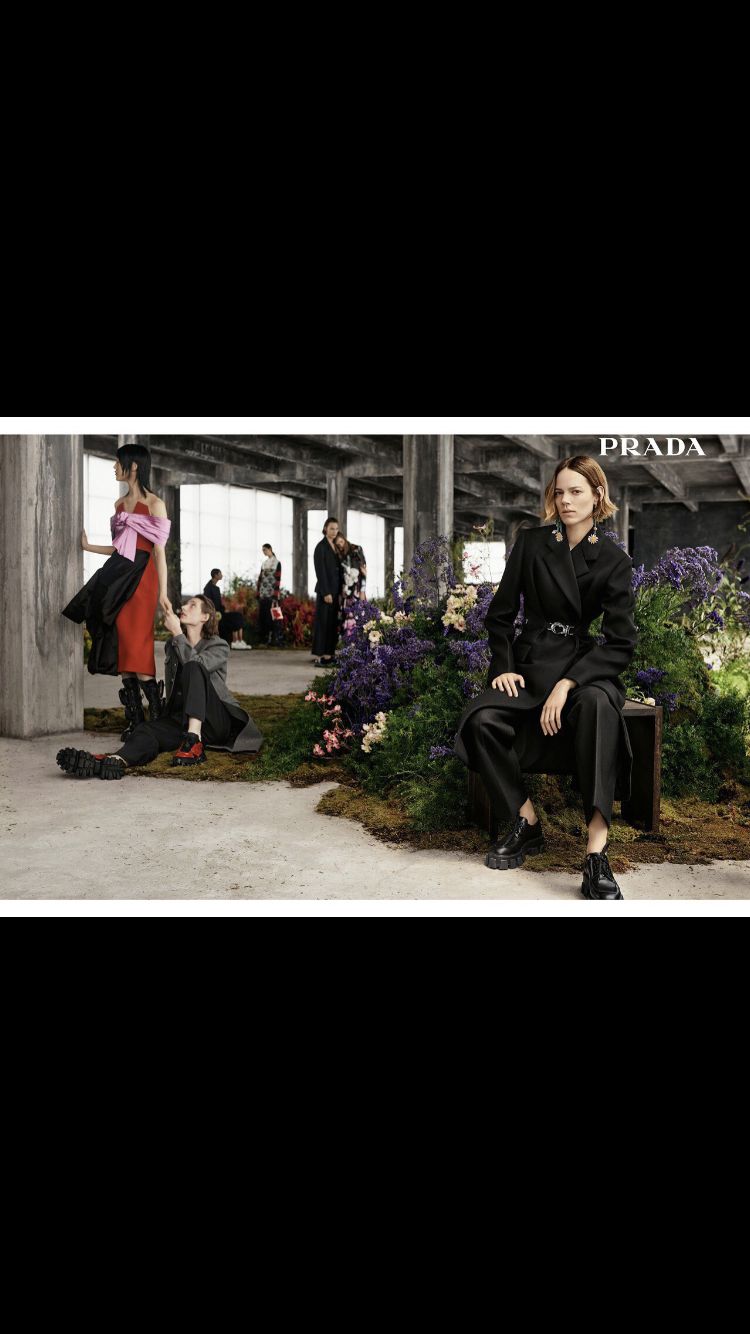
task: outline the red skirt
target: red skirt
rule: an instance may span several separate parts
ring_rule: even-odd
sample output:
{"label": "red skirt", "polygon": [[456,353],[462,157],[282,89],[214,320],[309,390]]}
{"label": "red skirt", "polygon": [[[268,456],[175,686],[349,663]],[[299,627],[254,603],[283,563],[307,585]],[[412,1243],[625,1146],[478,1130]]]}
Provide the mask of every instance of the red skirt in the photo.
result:
{"label": "red skirt", "polygon": [[154,561],[150,558],[134,595],[123,606],[116,619],[119,646],[118,659],[118,674],[130,673],[152,677],[156,676],[154,641],[154,625],[159,593],[159,577]]}

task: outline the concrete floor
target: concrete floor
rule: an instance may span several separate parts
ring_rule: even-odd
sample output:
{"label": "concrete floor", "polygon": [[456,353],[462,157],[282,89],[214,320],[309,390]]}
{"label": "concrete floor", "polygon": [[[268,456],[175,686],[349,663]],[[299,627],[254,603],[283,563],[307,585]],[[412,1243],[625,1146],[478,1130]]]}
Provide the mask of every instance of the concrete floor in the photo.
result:
{"label": "concrete floor", "polygon": [[[119,783],[78,782],[63,775],[55,766],[56,751],[67,744],[89,749],[92,737],[80,734],[27,741],[0,740],[0,898],[10,899],[427,900],[544,900],[573,905],[598,915],[602,906],[585,904],[579,896],[580,875],[555,874],[543,877],[525,870],[503,874],[487,871],[476,855],[413,851],[380,843],[354,822],[317,815],[314,807],[331,784],[296,791],[285,785],[197,784],[130,777]],[[667,865],[643,868],[620,878],[626,900],[750,899],[750,862],[719,862],[711,868]],[[110,749],[116,740],[99,736],[96,745]],[[244,654],[236,675],[252,669]]]}

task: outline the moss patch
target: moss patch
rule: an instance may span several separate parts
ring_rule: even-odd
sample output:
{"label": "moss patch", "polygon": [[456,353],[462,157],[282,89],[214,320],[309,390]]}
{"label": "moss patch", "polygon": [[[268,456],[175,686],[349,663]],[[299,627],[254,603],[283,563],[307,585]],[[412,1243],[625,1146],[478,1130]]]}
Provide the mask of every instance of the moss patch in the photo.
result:
{"label": "moss patch", "polygon": [[[234,782],[247,781],[249,770],[260,761],[263,751],[257,756],[244,754],[236,756],[222,751],[208,751],[208,764],[188,769],[171,767],[172,753],[164,753],[150,765],[131,771],[142,776],[175,779],[188,782]],[[250,714],[264,737],[264,750],[273,748],[274,737],[288,718],[293,708],[299,704],[299,695],[251,697],[236,695],[238,701]],[[85,730],[95,733],[120,735],[125,727],[124,709],[87,709],[85,713]],[[319,774],[316,781],[322,781]]]}
{"label": "moss patch", "polygon": [[[692,798],[663,801],[661,827],[658,833],[647,833],[622,822],[617,803],[610,833],[610,861],[615,873],[626,873],[638,865],[665,863],[707,865],[713,860],[750,860],[750,788],[738,786],[726,794],[726,800],[715,805]],[[342,786],[324,795],[317,808],[320,814],[357,820],[377,839],[424,850],[458,851],[483,857],[489,844],[485,833],[476,828],[417,833],[411,828],[407,811],[400,803],[365,793],[353,786]],[[527,859],[524,869],[539,873],[558,871],[568,872],[582,865],[586,844],[584,816],[566,802],[565,786],[554,778],[534,776],[538,790],[533,799],[545,829],[547,849],[543,855]]]}

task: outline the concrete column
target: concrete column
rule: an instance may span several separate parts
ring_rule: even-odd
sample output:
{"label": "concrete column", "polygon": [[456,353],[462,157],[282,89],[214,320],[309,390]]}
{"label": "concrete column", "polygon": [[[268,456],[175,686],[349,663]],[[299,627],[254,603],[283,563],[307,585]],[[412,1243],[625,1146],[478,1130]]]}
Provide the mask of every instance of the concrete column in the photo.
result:
{"label": "concrete column", "polygon": [[444,536],[452,540],[454,527],[455,445],[453,435],[434,436],[404,436],[404,497],[405,569],[410,568],[415,550],[420,544],[436,536]]}
{"label": "concrete column", "polygon": [[385,522],[385,595],[389,596],[395,580],[395,529],[396,525],[394,521],[386,517]]}
{"label": "concrete column", "polygon": [[305,599],[310,596],[308,586],[308,566],[309,558],[308,535],[308,521],[309,507],[306,501],[294,499],[294,529],[293,548],[294,554],[293,587],[294,596],[300,599]]}
{"label": "concrete column", "polygon": [[3,483],[0,498],[0,583],[6,595],[6,618],[0,641],[0,736],[23,738],[83,730],[83,628],[65,619],[60,612],[83,585],[83,554],[80,543],[83,520],[83,441],[81,436],[34,436],[0,436],[0,467]]}
{"label": "concrete column", "polygon": [[622,542],[629,548],[630,512],[630,493],[628,487],[622,487],[620,493],[619,499],[615,503],[619,504],[619,510],[616,517],[618,533]]}
{"label": "concrete column", "polygon": [[[178,607],[183,594],[182,585],[181,550],[180,501],[181,487],[169,481],[170,473],[161,469],[152,468],[152,489],[164,502],[172,524],[170,536],[166,549],[168,572],[168,594],[174,607]],[[192,590],[183,590],[186,594]]]}
{"label": "concrete column", "polygon": [[349,478],[342,470],[334,472],[327,472],[327,487],[328,515],[337,518],[342,531],[347,532],[349,501]]}

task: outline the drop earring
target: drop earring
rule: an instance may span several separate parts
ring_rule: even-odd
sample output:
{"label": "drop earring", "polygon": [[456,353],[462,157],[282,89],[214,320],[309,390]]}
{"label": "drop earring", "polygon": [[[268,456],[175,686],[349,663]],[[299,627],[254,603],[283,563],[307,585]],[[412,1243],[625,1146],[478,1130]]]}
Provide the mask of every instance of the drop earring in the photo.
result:
{"label": "drop earring", "polygon": [[559,513],[556,522],[555,540],[559,543],[564,540],[563,527]]}
{"label": "drop earring", "polygon": [[598,506],[593,510],[594,526],[594,532],[589,536],[588,541],[591,544],[597,544],[599,541],[597,523],[596,514]]}

